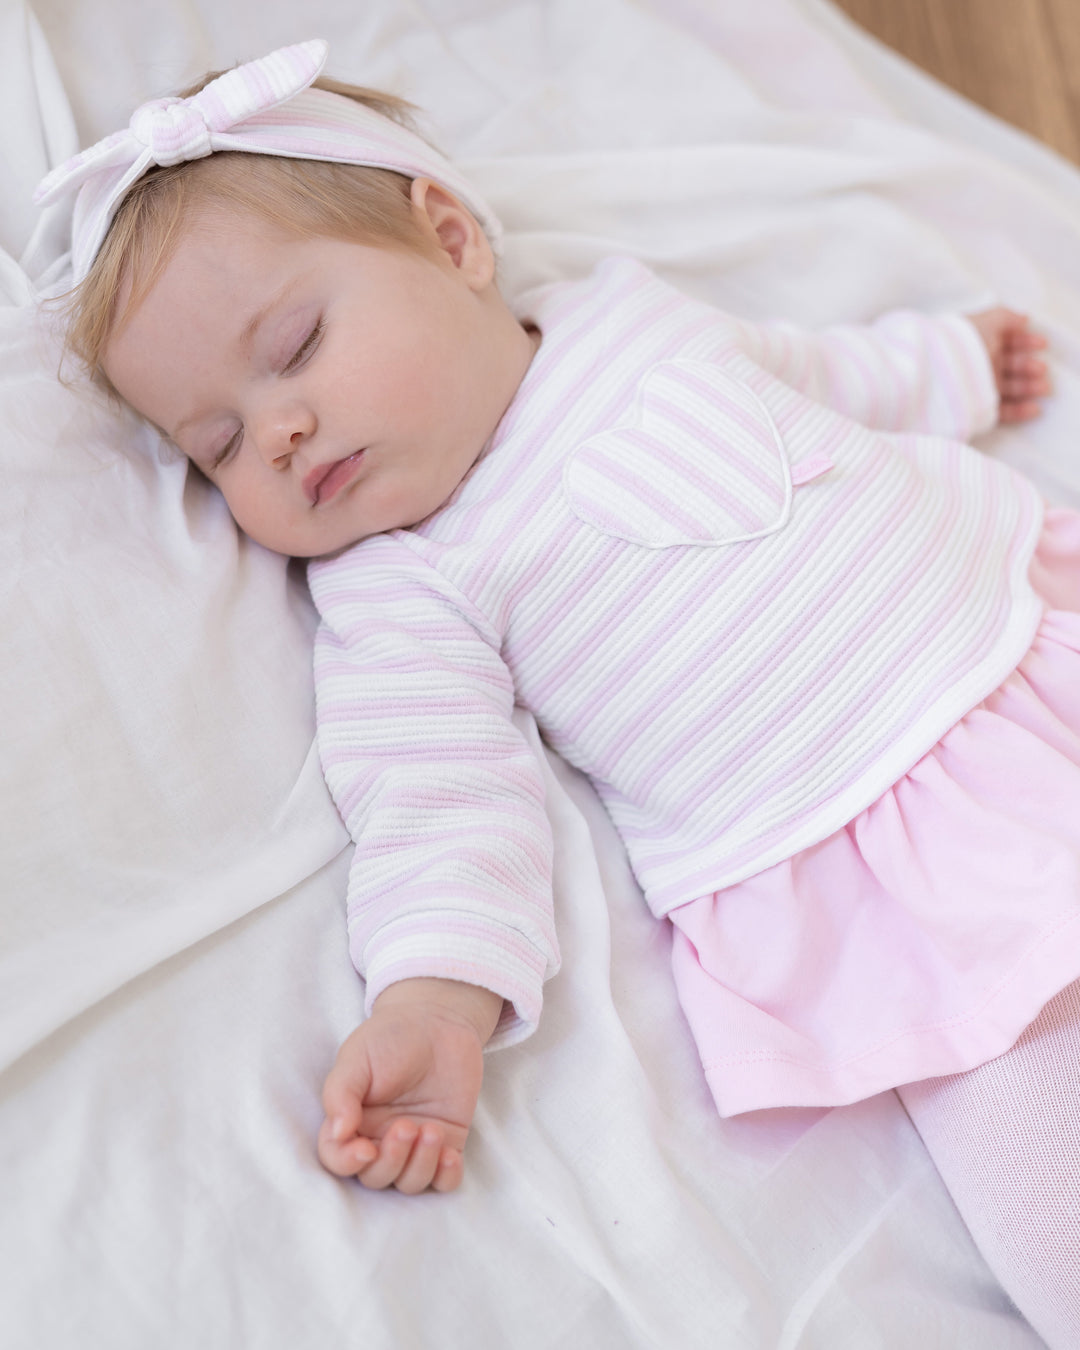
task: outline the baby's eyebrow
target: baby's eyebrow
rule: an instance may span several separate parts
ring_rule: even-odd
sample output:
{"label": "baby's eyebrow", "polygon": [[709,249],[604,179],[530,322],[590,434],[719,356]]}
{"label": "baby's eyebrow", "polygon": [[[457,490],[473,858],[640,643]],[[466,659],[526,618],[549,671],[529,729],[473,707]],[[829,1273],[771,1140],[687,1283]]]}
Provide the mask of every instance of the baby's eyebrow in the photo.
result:
{"label": "baby's eyebrow", "polygon": [[272,312],[286,301],[297,284],[296,279],[290,279],[275,293],[265,305],[261,306],[244,326],[240,333],[239,344],[244,351],[250,350],[258,330]]}

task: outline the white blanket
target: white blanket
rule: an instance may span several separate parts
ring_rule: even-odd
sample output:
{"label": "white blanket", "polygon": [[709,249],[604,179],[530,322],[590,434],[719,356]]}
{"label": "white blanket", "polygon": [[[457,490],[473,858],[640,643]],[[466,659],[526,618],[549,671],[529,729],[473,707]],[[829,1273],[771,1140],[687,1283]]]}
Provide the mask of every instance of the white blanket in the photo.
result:
{"label": "white blanket", "polygon": [[366,0],[266,0],[251,9],[205,0],[0,1],[0,399],[3,403],[0,705],[6,710],[0,798],[0,1349],[325,1350],[772,1347],[801,1350],[1038,1347],[981,1262],[893,1093],[842,1110],[764,1112],[723,1123],[715,1116],[671,989],[667,932],[647,915],[615,835],[589,786],[543,748],[557,848],[557,909],[564,960],[534,1039],[491,1057],[462,1189],[450,1197],[372,1194],[323,1174],[313,1154],[321,1079],[363,1004],[346,952],[342,898],[349,846],[313,756],[309,649],[314,620],[299,569],[239,538],[218,496],[160,450],[152,432],[72,379],[59,382],[53,326],[35,315],[33,288],[62,285],[63,212],[36,223],[27,195],[48,166],[124,121],[135,103],[235,61],[314,35],[331,40],[331,74],[402,93],[423,107],[433,136],[470,172],[508,226],[505,289],[583,272],[609,252],[635,253],[676,284],[738,312],[813,322],[866,318],[890,306],[973,307],[995,297],[1030,312],[1053,337],[1057,394],[1038,425],[989,437],[983,448],[1028,470],[1052,499],[1080,504],[1080,173],[937,87],[861,36],[821,0]]}

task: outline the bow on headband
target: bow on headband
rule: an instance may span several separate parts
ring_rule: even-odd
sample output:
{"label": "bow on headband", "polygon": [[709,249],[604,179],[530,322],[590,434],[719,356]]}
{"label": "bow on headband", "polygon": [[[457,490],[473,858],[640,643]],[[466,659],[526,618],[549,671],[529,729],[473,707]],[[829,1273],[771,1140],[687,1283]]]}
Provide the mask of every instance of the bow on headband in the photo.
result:
{"label": "bow on headband", "polygon": [[411,178],[430,177],[458,197],[477,219],[497,250],[502,230],[491,209],[444,157],[412,132],[355,100],[309,87],[325,65],[328,49],[325,41],[313,40],[276,51],[224,73],[192,97],[155,99],[136,109],[126,129],[112,134],[50,172],[36,190],[34,201],[41,207],[76,192],[72,234],[72,266],[76,283],[86,277],[117,208],[131,186],[153,166],[167,166],[204,157],[216,151],[238,151],[345,163],[389,169]]}

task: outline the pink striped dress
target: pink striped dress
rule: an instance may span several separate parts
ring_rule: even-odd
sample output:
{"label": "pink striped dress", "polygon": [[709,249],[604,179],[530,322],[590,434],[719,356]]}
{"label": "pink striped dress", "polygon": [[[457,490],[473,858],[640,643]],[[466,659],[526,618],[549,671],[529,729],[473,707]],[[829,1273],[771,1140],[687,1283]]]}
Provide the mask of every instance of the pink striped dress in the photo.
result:
{"label": "pink striped dress", "polygon": [[[532,712],[550,745],[590,777],[621,835],[650,908],[675,924],[675,974],[720,1110],[844,1101],[1001,1052],[1060,986],[1080,973],[1080,885],[1026,906],[1022,933],[988,934],[978,886],[937,897],[910,853],[886,885],[864,855],[811,861],[882,803],[1017,671],[1041,633],[1048,600],[1031,579],[1044,521],[1041,500],[1025,479],[962,443],[996,419],[995,385],[981,341],[966,320],[897,312],[871,326],[805,334],[785,324],[747,324],[682,296],[631,260],[609,260],[585,281],[543,288],[520,305],[544,339],[511,407],[454,497],[419,526],[374,537],[310,567],[310,585],[322,618],[315,655],[319,738],[326,779],[357,846],[347,895],[351,952],[372,1000],[392,981],[424,974],[478,982],[506,999],[499,1041],[523,1037],[539,1017],[543,981],[559,964],[551,900],[551,846],[538,767],[510,718],[516,703]],[[1049,936],[1073,922],[1067,960]],[[1080,753],[1070,814],[1080,820]],[[994,844],[987,817],[973,836]],[[995,996],[1010,981],[1024,996]]]}

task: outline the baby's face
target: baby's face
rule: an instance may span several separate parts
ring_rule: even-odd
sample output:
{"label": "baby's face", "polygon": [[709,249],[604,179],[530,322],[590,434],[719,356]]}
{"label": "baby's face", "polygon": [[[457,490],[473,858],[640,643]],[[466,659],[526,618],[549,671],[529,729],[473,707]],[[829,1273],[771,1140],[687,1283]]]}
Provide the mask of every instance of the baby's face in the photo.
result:
{"label": "baby's face", "polygon": [[429,253],[322,238],[297,239],[252,216],[209,214],[188,230],[158,281],[106,347],[104,369],[122,397],[164,431],[222,492],[236,521],[247,534],[275,551],[303,558],[333,552],[371,534],[418,523],[447,500],[474,463],[516,391],[533,352],[532,341],[505,307],[493,285],[487,240],[464,235],[476,223],[446,217],[454,201],[443,193]]}

